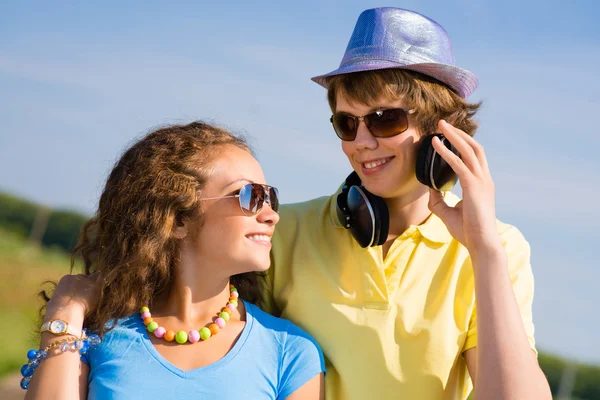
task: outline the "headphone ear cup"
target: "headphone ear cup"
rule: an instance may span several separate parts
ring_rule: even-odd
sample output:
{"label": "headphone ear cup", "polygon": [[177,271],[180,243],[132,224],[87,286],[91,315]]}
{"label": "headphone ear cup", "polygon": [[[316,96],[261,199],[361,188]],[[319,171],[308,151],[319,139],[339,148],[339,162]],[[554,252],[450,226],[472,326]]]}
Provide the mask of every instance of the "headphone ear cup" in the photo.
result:
{"label": "headphone ear cup", "polygon": [[341,191],[338,195],[336,199],[336,210],[338,219],[340,223],[344,228],[348,229],[350,228],[351,220],[352,216],[348,207],[348,195],[350,188],[354,185],[360,185],[360,179],[357,173],[354,170],[346,179],[342,187]]}
{"label": "headphone ear cup", "polygon": [[374,195],[363,188],[363,190],[369,201],[375,218],[374,225],[374,238],[372,246],[377,246],[382,245],[386,242],[389,230],[389,211],[387,205],[383,199],[378,196]]}
{"label": "headphone ear cup", "polygon": [[415,170],[416,176],[419,182],[429,187],[433,187],[431,181],[430,173],[434,149],[432,145],[432,140],[436,135],[431,134],[424,136],[421,140],[421,145],[419,146],[416,163]]}

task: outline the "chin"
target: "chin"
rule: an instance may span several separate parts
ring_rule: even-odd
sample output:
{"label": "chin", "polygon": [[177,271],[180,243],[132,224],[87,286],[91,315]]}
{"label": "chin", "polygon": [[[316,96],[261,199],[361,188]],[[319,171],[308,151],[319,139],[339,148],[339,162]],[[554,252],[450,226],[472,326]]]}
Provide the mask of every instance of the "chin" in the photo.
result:
{"label": "chin", "polygon": [[363,183],[363,186],[371,193],[379,197],[384,198],[389,198],[394,197],[394,194],[398,191],[398,187],[392,187],[392,185],[385,182],[371,182]]}
{"label": "chin", "polygon": [[262,272],[267,271],[270,267],[270,258],[267,262],[263,262],[256,264],[256,268],[253,270],[257,272]]}
{"label": "chin", "polygon": [[413,191],[416,188],[422,185],[417,181],[416,176],[410,177],[395,175],[397,176],[387,176],[376,180],[368,179],[363,182],[363,186],[371,193],[379,197],[388,199],[401,196]]}
{"label": "chin", "polygon": [[247,263],[247,267],[245,272],[263,272],[269,269],[270,267],[270,258],[265,259],[267,260],[261,260],[263,259],[257,260],[251,260]]}

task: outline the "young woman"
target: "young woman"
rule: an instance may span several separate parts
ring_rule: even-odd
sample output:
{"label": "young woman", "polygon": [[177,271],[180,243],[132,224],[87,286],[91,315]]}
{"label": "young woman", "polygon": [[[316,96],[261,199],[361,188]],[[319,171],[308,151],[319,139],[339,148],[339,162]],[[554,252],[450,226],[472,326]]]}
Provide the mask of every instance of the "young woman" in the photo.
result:
{"label": "young woman", "polygon": [[[281,223],[273,240],[273,263],[264,292],[272,298],[264,308],[297,322],[318,340],[328,361],[327,398],[331,400],[394,399],[466,399],[474,383],[476,399],[551,399],[549,387],[536,359],[532,319],[533,280],[527,242],[516,228],[495,220],[494,187],[483,148],[472,137],[477,127],[473,118],[479,106],[465,100],[478,84],[474,74],[455,66],[449,37],[441,25],[415,12],[394,8],[367,9],[360,15],[339,68],[312,79],[327,88],[332,115],[331,122],[353,171],[343,186],[333,195],[281,208]],[[459,177],[463,201],[448,191],[454,182],[452,171]]]}
{"label": "young woman", "polygon": [[[187,125],[166,127],[148,134],[125,152],[110,174],[94,217],[84,226],[76,252],[80,253],[85,263],[85,274],[63,276],[46,308],[39,352],[30,352],[30,361],[23,369],[28,399],[181,398],[322,399],[324,363],[318,345],[303,331],[291,323],[264,313],[250,302],[256,300],[255,273],[269,268],[270,239],[279,220],[277,190],[266,184],[261,168],[242,139],[216,127],[199,122]],[[82,330],[85,326],[91,338],[86,340]],[[102,339],[99,345],[92,333],[96,332]]]}

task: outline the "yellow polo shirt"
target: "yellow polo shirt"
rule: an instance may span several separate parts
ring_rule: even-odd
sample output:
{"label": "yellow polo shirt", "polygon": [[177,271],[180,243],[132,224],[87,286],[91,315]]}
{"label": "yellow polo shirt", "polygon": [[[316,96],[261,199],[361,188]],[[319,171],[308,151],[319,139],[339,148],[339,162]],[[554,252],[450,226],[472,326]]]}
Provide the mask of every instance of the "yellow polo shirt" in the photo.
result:
{"label": "yellow polo shirt", "polygon": [[[476,313],[473,272],[468,253],[464,247],[452,238],[440,219],[432,214],[423,225],[409,227],[392,245],[384,260],[380,246],[363,250],[337,221],[334,195],[302,203],[282,206],[273,241],[272,265],[263,282],[264,310],[294,322],[313,336],[321,346],[326,358],[326,391],[328,400],[405,399],[466,399],[472,387],[465,361],[461,354],[477,344]],[[534,350],[532,314],[533,286],[529,245],[517,228],[498,222],[498,229],[508,254],[511,279],[531,346]],[[447,203],[454,204],[459,200],[454,194],[446,193]]]}

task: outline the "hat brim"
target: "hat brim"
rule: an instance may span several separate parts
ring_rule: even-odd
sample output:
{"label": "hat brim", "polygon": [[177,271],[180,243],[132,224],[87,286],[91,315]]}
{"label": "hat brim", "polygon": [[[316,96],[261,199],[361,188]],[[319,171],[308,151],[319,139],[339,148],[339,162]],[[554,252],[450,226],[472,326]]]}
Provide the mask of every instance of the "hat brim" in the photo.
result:
{"label": "hat brim", "polygon": [[415,71],[434,78],[444,83],[454,90],[460,96],[465,99],[478,87],[478,80],[474,74],[468,71],[452,65],[436,63],[424,63],[405,65],[395,62],[380,60],[361,60],[343,66],[329,73],[311,78],[314,82],[328,89],[328,83],[331,77],[338,75],[364,71],[396,68]]}

